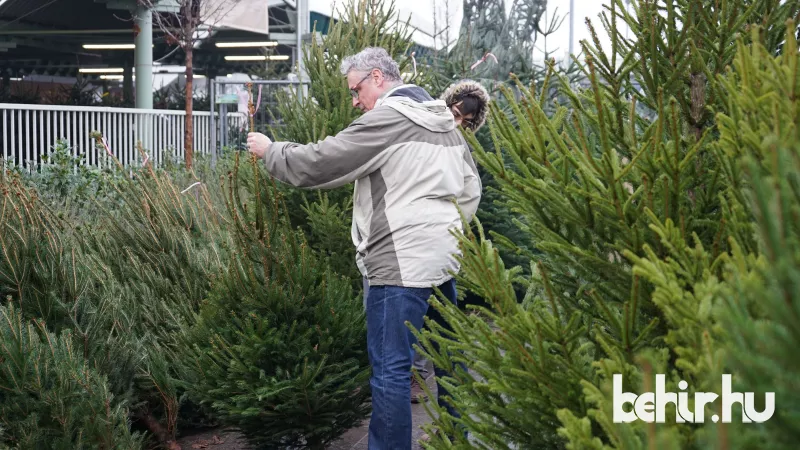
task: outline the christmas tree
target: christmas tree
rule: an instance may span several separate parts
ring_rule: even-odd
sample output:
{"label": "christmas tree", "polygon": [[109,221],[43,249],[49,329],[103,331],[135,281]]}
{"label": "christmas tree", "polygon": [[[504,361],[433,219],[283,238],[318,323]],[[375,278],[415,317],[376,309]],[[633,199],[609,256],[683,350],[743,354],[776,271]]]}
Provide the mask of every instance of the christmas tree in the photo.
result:
{"label": "christmas tree", "polygon": [[[303,448],[320,449],[365,418],[369,412],[369,368],[366,351],[366,326],[359,292],[354,292],[348,279],[335,274],[325,262],[311,251],[302,234],[290,227],[283,200],[259,161],[252,160],[235,169],[228,183],[228,208],[234,242],[224,275],[218,279],[201,309],[197,323],[188,330],[184,352],[184,376],[192,397],[211,406],[222,422],[240,428],[252,443],[262,448]],[[238,174],[241,170],[254,174],[245,185]]]}
{"label": "christmas tree", "polygon": [[117,401],[109,390],[105,377],[88,364],[70,331],[57,335],[49,331],[43,322],[27,323],[17,306],[0,306],[0,381],[0,421],[4,432],[0,439],[16,448],[42,448],[65,449],[79,448],[102,449],[142,449],[142,439],[138,433],[131,433],[128,423],[128,411],[123,403]]}
{"label": "christmas tree", "polygon": [[[362,113],[354,107],[344,75],[339,71],[342,59],[371,46],[384,48],[399,64],[401,73],[411,73],[406,82],[425,83],[425,78],[420,75],[410,54],[411,31],[407,23],[402,20],[393,3],[378,1],[352,0],[342,5],[337,17],[330,24],[328,31],[321,43],[314,39],[303,51],[304,66],[309,82],[307,95],[299,95],[295,92],[283,92],[277,95],[277,108],[283,124],[270,130],[276,140],[303,143],[315,142],[336,134],[350,125]],[[292,224],[305,232],[313,249],[326,257],[331,265],[352,278],[354,287],[361,287],[361,277],[355,263],[354,252],[350,235],[352,202],[352,186],[348,185],[331,191],[311,192],[284,185],[279,185],[287,200]]]}
{"label": "christmas tree", "polygon": [[[424,60],[433,74],[429,83],[431,95],[438,96],[451,84],[462,79],[470,79],[478,81],[485,86],[492,96],[497,107],[510,115],[511,123],[515,123],[510,106],[501,90],[501,85],[511,89],[517,99],[520,94],[517,89],[518,82],[541,84],[552,75],[547,64],[534,62],[535,51],[542,51],[543,60],[549,60],[559,49],[548,46],[548,42],[563,22],[563,16],[552,15],[549,22],[544,14],[546,2],[514,0],[507,18],[503,2],[464,0],[464,12],[457,44],[451,48],[436,49]],[[520,218],[502,200],[498,184],[488,171],[478,166],[484,191],[480,207],[477,213],[486,234],[498,238],[500,253],[504,261],[513,265],[523,265],[523,273],[529,270],[525,265],[531,252],[536,250],[520,243],[525,239],[521,236],[515,221]],[[582,76],[576,63],[568,62],[555,71],[568,78],[571,84],[577,82]],[[477,132],[475,137],[485,151],[492,152],[494,144],[489,127],[484,127]],[[551,87],[547,95],[549,99],[558,95],[558,90]],[[468,295],[467,302],[480,301],[473,295]],[[547,112],[551,112],[550,102],[545,102],[544,107]],[[517,289],[519,298],[523,296],[524,290]],[[504,164],[512,164],[509,159],[505,157]],[[516,243],[507,246],[508,239]],[[510,78],[512,74],[518,74],[515,79]]]}
{"label": "christmas tree", "polygon": [[[652,226],[669,246],[665,256],[646,248],[646,257],[628,255],[634,263],[634,272],[654,284],[653,300],[664,315],[670,329],[665,338],[681,378],[691,380],[695,392],[724,392],[722,376],[731,374],[733,392],[753,392],[756,401],[748,415],[755,420],[757,413],[765,411],[764,395],[771,391],[777,400],[767,422],[743,425],[742,407],[733,407],[731,424],[709,422],[726,421],[727,409],[717,401],[705,407],[689,408],[695,419],[705,417],[706,426],[691,434],[688,429],[630,430],[630,426],[610,426],[612,398],[602,389],[587,387],[587,395],[596,406],[589,413],[609,435],[638,436],[639,448],[654,442],[674,448],[794,448],[798,435],[797,394],[791,385],[800,368],[785,351],[798,343],[797,301],[791,279],[800,267],[797,258],[798,235],[794,219],[786,219],[798,213],[798,198],[791,193],[798,174],[797,101],[789,94],[800,86],[800,76],[794,69],[799,61],[794,21],[787,22],[785,40],[778,41],[763,28],[752,27],[748,46],[740,39],[730,69],[716,80],[720,103],[715,109],[719,139],[707,148],[720,164],[722,215],[729,251],[720,253],[714,247],[706,248],[700,240],[683,240],[677,227],[668,222]],[[660,373],[667,363],[653,354],[642,357],[643,373],[641,391],[652,388],[652,372]],[[589,433],[577,431],[575,419],[565,412],[571,426],[564,433],[574,444],[589,444]],[[777,42],[781,44],[780,56],[774,57]]]}
{"label": "christmas tree", "polygon": [[128,429],[129,412],[135,407],[135,395],[124,380],[133,377],[143,346],[126,332],[127,322],[123,306],[99,284],[93,262],[78,244],[74,234],[81,230],[65,219],[64,211],[53,211],[19,177],[4,173],[0,183],[3,207],[0,216],[0,246],[3,256],[0,260],[0,297],[3,301],[3,326],[0,338],[3,350],[0,400],[5,442],[27,448],[43,445],[67,448],[82,446],[93,448],[139,448],[142,440]]}
{"label": "christmas tree", "polygon": [[[736,241],[739,248],[726,263],[726,286],[720,294],[723,300],[718,316],[721,328],[725,330],[726,365],[737,374],[739,391],[754,391],[756,398],[762,398],[764,392],[774,392],[776,400],[775,416],[767,422],[755,440],[768,446],[791,448],[800,438],[800,401],[795,383],[800,373],[800,366],[791,351],[800,341],[800,290],[797,285],[800,262],[800,223],[797,219],[800,212],[800,199],[797,195],[800,164],[798,99],[793,94],[800,86],[798,44],[793,31],[798,23],[789,21],[779,56],[773,57],[770,50],[775,44],[768,41],[768,46],[740,47],[733,71],[722,80],[727,111],[719,115],[721,137],[718,153],[732,163],[739,162],[736,172],[729,173],[744,189],[738,192],[732,189],[728,194],[731,204],[739,205],[755,223],[755,234],[738,236]],[[754,238],[758,246],[744,244]]]}
{"label": "christmas tree", "polygon": [[[367,415],[369,393],[363,310],[349,282],[316,255],[289,224],[285,205],[276,186],[267,183],[263,168],[253,160],[245,171],[224,162],[198,179],[183,170],[156,170],[149,166],[126,173],[114,172],[108,199],[100,199],[88,212],[65,205],[54,190],[43,199],[27,178],[4,172],[0,182],[2,197],[0,240],[0,293],[19,326],[0,336],[4,348],[30,355],[30,364],[16,354],[0,357],[0,382],[10,390],[0,393],[9,403],[3,418],[3,443],[57,442],[67,448],[111,442],[103,448],[131,448],[135,445],[171,447],[182,428],[219,423],[239,423],[254,442],[302,442],[316,448],[335,438]],[[213,336],[231,343],[242,337],[228,320],[210,320],[232,312],[257,324],[259,328],[240,343],[237,365],[268,370],[284,384],[281,396],[269,398],[275,415],[252,415],[253,408],[267,407],[257,398],[247,398],[249,411],[227,409],[217,402],[228,378],[250,383],[262,393],[276,385],[243,376],[236,367],[197,380],[197,364],[213,359],[231,363],[205,336]],[[265,339],[276,345],[267,353],[272,365],[262,366],[267,349],[257,344]],[[302,332],[286,331],[286,324],[295,320]],[[248,277],[275,268],[271,278]],[[298,410],[299,399],[317,402]],[[36,379],[54,380],[45,386],[36,383]],[[33,381],[21,385],[14,381],[28,378]],[[83,395],[86,402],[68,400]],[[52,421],[64,422],[59,430]],[[77,203],[92,204],[85,197]],[[251,302],[238,302],[249,295]]]}
{"label": "christmas tree", "polygon": [[119,179],[116,191],[119,205],[100,216],[96,227],[81,235],[81,246],[90,256],[95,268],[93,277],[104,289],[103,297],[114,299],[121,309],[117,327],[123,327],[130,348],[138,348],[133,366],[115,361],[119,354],[99,354],[102,358],[97,362],[119,385],[119,389],[128,389],[136,400],[133,415],[136,425],[146,427],[162,445],[175,439],[182,424],[212,421],[209,417],[197,416],[199,409],[180,401],[184,390],[177,363],[181,357],[180,339],[185,328],[193,324],[201,303],[208,295],[215,279],[225,267],[227,240],[226,223],[219,189],[214,182],[198,182],[190,173],[158,171],[149,166],[132,177]]}
{"label": "christmas tree", "polygon": [[[434,406],[434,427],[443,430],[428,445],[444,449],[461,426],[471,432],[472,443],[456,437],[455,446],[468,448],[704,448],[711,445],[747,447],[765,437],[753,426],[746,434],[741,426],[675,424],[675,409],[667,408],[666,424],[612,423],[612,374],[622,374],[624,392],[654,392],[654,374],[666,374],[666,392],[694,392],[719,392],[722,372],[747,380],[747,366],[757,345],[725,332],[724,326],[773,331],[765,337],[785,346],[763,358],[776,378],[749,385],[744,391],[782,387],[780,371],[791,363],[781,351],[793,341],[776,330],[795,329],[786,295],[779,295],[771,309],[742,299],[736,290],[757,287],[756,266],[759,244],[751,232],[761,226],[774,241],[787,229],[791,209],[785,189],[766,194],[762,187],[794,179],[785,171],[772,178],[762,162],[750,167],[758,208],[751,207],[744,153],[759,161],[794,151],[772,152],[778,142],[768,134],[794,133],[793,89],[796,83],[795,25],[785,23],[800,11],[798,2],[759,1],[715,3],[700,1],[632,1],[633,12],[626,12],[621,1],[610,2],[602,21],[611,38],[611,49],[602,49],[598,39],[583,44],[588,90],[574,89],[564,77],[552,77],[568,103],[549,106],[548,84],[523,88],[520,100],[505,89],[511,114],[493,106],[490,128],[495,150],[489,153],[471,136],[476,160],[496,178],[507,205],[522,218],[517,222],[526,239],[518,245],[538,248],[540,254],[531,254],[531,276],[523,274],[520,267],[508,268],[482,230],[462,236],[463,264],[458,281],[491,304],[470,315],[435,299],[432,303],[456,326],[453,334],[437,328],[419,333],[423,348],[437,364],[447,368],[453,360],[464,362],[473,372],[458,372],[447,387],[462,418],[456,419]],[[792,440],[794,431],[774,425],[771,429],[775,445]],[[759,55],[780,55],[777,60],[746,63],[742,54],[756,47]],[[628,24],[635,39],[627,39],[617,30],[620,20]],[[513,287],[516,283],[527,290],[522,304],[517,303]],[[705,418],[719,413],[719,402],[706,405]],[[782,221],[763,219],[780,204]],[[787,253],[782,253],[784,270],[796,269]],[[787,404],[784,421],[798,410]],[[788,287],[769,281],[776,293]],[[789,100],[769,104],[779,94]],[[743,152],[742,141],[755,148]],[[756,24],[761,33],[747,33]],[[513,244],[496,235],[494,241]],[[735,273],[754,273],[738,279]]]}

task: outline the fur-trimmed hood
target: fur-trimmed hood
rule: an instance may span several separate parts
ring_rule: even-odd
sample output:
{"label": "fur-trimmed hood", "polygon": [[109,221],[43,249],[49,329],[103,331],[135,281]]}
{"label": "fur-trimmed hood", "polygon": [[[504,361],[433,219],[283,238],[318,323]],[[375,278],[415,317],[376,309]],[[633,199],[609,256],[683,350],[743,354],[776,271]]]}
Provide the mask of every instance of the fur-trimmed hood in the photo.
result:
{"label": "fur-trimmed hood", "polygon": [[488,91],[479,83],[475,81],[466,79],[468,80],[462,80],[451,85],[446,89],[440,97],[449,106],[457,102],[456,99],[465,96],[472,96],[478,99],[480,105],[473,121],[475,127],[470,127],[474,133],[483,126],[486,120],[490,98]]}

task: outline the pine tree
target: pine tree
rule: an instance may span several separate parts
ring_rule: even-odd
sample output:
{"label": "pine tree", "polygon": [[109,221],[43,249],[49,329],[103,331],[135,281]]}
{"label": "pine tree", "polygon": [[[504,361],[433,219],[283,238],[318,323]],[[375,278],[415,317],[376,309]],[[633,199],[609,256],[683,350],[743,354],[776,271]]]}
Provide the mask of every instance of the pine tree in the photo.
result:
{"label": "pine tree", "polygon": [[201,303],[207,298],[215,280],[225,268],[227,237],[221,191],[215,179],[198,181],[188,173],[157,171],[148,166],[133,177],[119,180],[116,193],[120,205],[100,216],[98,228],[82,236],[81,242],[96,268],[95,278],[105,287],[107,296],[114,298],[123,305],[128,336],[142,347],[133,370],[119,370],[113,357],[101,360],[102,367],[133,392],[137,401],[133,410],[134,417],[164,444],[176,438],[180,425],[197,421],[204,423],[212,420],[196,408],[179,400],[184,391],[178,370],[181,356],[180,337],[186,328],[193,324]]}
{"label": "pine tree", "polygon": [[[718,79],[733,61],[739,39],[743,48],[754,42],[746,31],[753,23],[763,27],[759,39],[768,55],[782,52],[787,20],[800,12],[799,2],[756,1],[746,2],[667,1],[632,1],[634,13],[625,13],[621,0],[612,2],[603,20],[612,42],[610,51],[600,48],[599,40],[582,44],[586,58],[583,68],[591,88],[576,91],[564,77],[553,77],[567,103],[547,112],[548,83],[528,89],[520,85],[521,99],[504,89],[512,113],[506,114],[494,104],[490,126],[495,151],[487,152],[471,137],[477,161],[496,178],[508,206],[521,216],[518,224],[526,239],[521,244],[542,252],[531,255],[531,276],[523,275],[520,267],[508,268],[482,230],[462,236],[463,262],[459,283],[487,300],[491,308],[479,308],[477,316],[464,313],[435,299],[431,303],[456,325],[454,336],[436,327],[418,334],[435,364],[447,367],[453,359],[464,362],[474,373],[457,372],[451,392],[463,418],[456,420],[434,406],[435,426],[445,431],[431,441],[431,448],[448,447],[446,435],[457,435],[456,425],[467,427],[477,442],[455,441],[460,448],[701,448],[718,438],[713,427],[675,426],[675,410],[666,412],[669,425],[615,424],[611,422],[611,374],[623,374],[625,392],[653,391],[653,374],[667,373],[667,391],[678,392],[678,381],[687,381],[691,391],[717,392],[724,363],[725,335],[711,314],[721,304],[716,295],[724,275],[723,255],[756,249],[749,232],[754,229],[743,200],[741,169],[720,156],[717,149],[727,142],[718,123],[733,110],[724,100],[727,86]],[[628,23],[636,40],[626,40],[616,29],[620,19]],[[522,305],[516,302],[513,286],[516,282],[527,290]],[[762,125],[748,137],[752,143],[773,127]],[[744,447],[758,440],[743,436],[737,443]],[[442,351],[434,351],[433,340],[442,344]]]}
{"label": "pine tree", "polygon": [[718,319],[726,334],[726,364],[740,377],[737,385],[743,390],[755,392],[758,399],[766,392],[775,392],[776,414],[762,429],[757,441],[776,447],[792,448],[800,437],[800,401],[796,387],[800,366],[792,351],[800,341],[800,289],[797,284],[800,267],[800,199],[797,195],[800,163],[798,99],[794,94],[800,87],[798,44],[794,31],[797,22],[787,23],[787,34],[781,46],[780,55],[773,58],[769,50],[776,45],[768,41],[766,46],[739,47],[734,71],[722,80],[727,109],[719,117],[721,136],[718,152],[739,165],[741,172],[730,173],[747,188],[739,191],[732,189],[728,196],[731,202],[747,200],[742,206],[755,223],[757,245],[746,257],[741,243],[741,253],[734,253],[727,263],[726,285]]}
{"label": "pine tree", "polygon": [[[283,417],[245,419],[256,441],[268,429],[291,440],[299,436],[313,447],[333,439],[366,415],[369,392],[363,310],[347,281],[314,255],[289,226],[285,207],[266,208],[282,197],[275,186],[264,183],[264,172],[254,161],[246,171],[222,161],[217,170],[204,170],[200,180],[181,170],[155,170],[150,166],[127,173],[113,172],[109,195],[114,201],[100,200],[86,212],[67,206],[54,188],[43,200],[28,179],[3,172],[0,181],[2,200],[0,236],[0,293],[4,301],[18,306],[23,321],[31,321],[57,338],[73,357],[57,374],[44,367],[40,377],[67,377],[75,367],[91,367],[84,381],[101,396],[108,394],[108,407],[131,430],[145,431],[146,445],[171,446],[182,427],[240,420],[236,413],[201,402],[218,394],[215,377],[196,382],[191,370],[199,359],[221,357],[212,351],[195,354],[185,336],[221,336],[230,339],[228,323],[203,320],[214,315],[218,308],[255,318],[260,327],[253,340],[241,343],[248,352],[238,358],[250,367],[262,363],[258,339],[275,338],[276,359],[292,378],[303,379],[299,369],[324,369],[326,373],[307,372],[309,385],[297,389],[313,389],[321,403],[300,434],[291,428],[297,397],[284,397]],[[71,384],[52,387],[28,386],[18,395],[16,408],[27,413],[4,415],[3,430],[6,442],[47,438],[30,431],[29,417],[52,417],[50,403],[34,401],[41,394],[57,400],[75,395]],[[294,264],[286,265],[294,271],[265,288],[256,278],[239,286],[240,268],[256,269],[259,262],[247,259],[250,250]],[[104,420],[100,410],[90,415],[79,402],[62,412],[72,429],[94,433],[92,422]],[[296,312],[308,331],[298,339],[285,335],[283,325],[273,320],[288,308]],[[247,232],[250,222],[262,221],[268,209],[267,222],[281,225],[273,229],[275,241],[259,241],[259,235]],[[245,286],[267,296],[259,306],[248,303],[227,308]],[[80,446],[87,435],[74,434],[57,437],[60,442]],[[0,347],[19,348],[8,335],[0,336]],[[293,292],[284,291],[280,283],[293,281],[301,285]],[[223,190],[226,179],[235,180],[236,190]],[[20,378],[11,369],[27,369],[9,365],[9,376]],[[114,435],[123,449],[126,437]],[[63,192],[75,192],[70,184]]]}
{"label": "pine tree", "polygon": [[[314,254],[301,233],[290,227],[282,197],[270,182],[259,162],[252,160],[236,168],[228,184],[228,209],[232,225],[234,243],[226,272],[215,284],[200,312],[198,322],[187,331],[184,372],[191,396],[212,407],[222,422],[240,428],[252,443],[262,448],[303,448],[320,449],[365,418],[369,411],[369,367],[366,352],[366,328],[362,306],[348,279],[335,274],[324,260]],[[237,173],[241,171],[255,174],[244,184]],[[252,193],[245,198],[240,195],[241,191]]]}
{"label": "pine tree", "polygon": [[[645,258],[629,255],[634,262],[634,272],[655,285],[653,298],[671,327],[665,341],[677,357],[674,365],[697,384],[697,391],[721,392],[721,375],[732,374],[734,390],[755,392],[755,399],[763,399],[766,392],[774,392],[776,397],[775,416],[764,424],[741,425],[742,410],[733,408],[733,423],[729,425],[708,424],[693,436],[683,429],[684,439],[672,438],[673,443],[684,442],[680,448],[693,444],[702,448],[793,448],[798,437],[796,393],[791,386],[800,369],[787,351],[798,343],[796,288],[792,288],[791,275],[799,269],[796,251],[798,239],[795,221],[788,218],[798,212],[797,198],[790,193],[797,177],[797,102],[790,93],[799,87],[800,77],[795,68],[799,61],[793,21],[789,21],[780,55],[773,58],[776,46],[764,29],[753,27],[749,46],[741,39],[737,44],[737,54],[728,73],[717,77],[717,90],[722,100],[716,112],[720,140],[709,148],[719,162],[725,187],[719,192],[725,203],[722,214],[730,250],[721,254],[699,242],[684,241],[672,223],[655,224],[654,229],[671,245],[665,258],[649,250]],[[609,426],[611,397],[594,390],[592,397],[597,406],[590,414],[610,434],[630,432],[627,426]],[[667,440],[663,429],[644,438],[646,432],[640,428],[641,443]],[[715,402],[705,408],[705,417],[725,417],[721,405]],[[585,443],[588,436],[566,433],[573,443]],[[653,359],[645,358],[644,387],[652,376],[646,369]],[[757,412],[764,409],[763,400],[755,402]]]}
{"label": "pine tree", "polygon": [[[511,89],[516,98],[521,95],[517,89],[517,83],[541,85],[549,75],[549,65],[534,62],[534,42],[544,49],[543,60],[548,61],[552,58],[547,42],[558,29],[563,21],[563,17],[555,16],[547,23],[542,23],[545,2],[514,2],[509,16],[506,20],[502,3],[492,2],[469,1],[464,4],[466,13],[462,20],[458,44],[451,49],[438,49],[424,59],[428,70],[434,73],[428,82],[430,93],[437,97],[451,84],[462,79],[470,79],[478,81],[486,87],[498,108],[508,114],[512,114],[508,101],[501,91],[501,85]],[[503,260],[514,265],[522,265],[524,273],[529,269],[525,266],[528,255],[536,249],[520,244],[523,239],[515,222],[520,217],[503,202],[496,179],[486,169],[478,166],[484,192],[477,215],[487,235],[503,239],[498,247]],[[485,151],[494,152],[494,144],[489,127],[484,127],[474,136]],[[556,71],[574,83],[581,77],[578,65],[570,63],[564,68],[560,68]],[[549,88],[548,99],[558,96],[558,89]],[[480,302],[473,294],[468,294],[467,303]],[[515,81],[510,77],[514,72],[519,74]],[[548,101],[544,107],[549,113],[551,108]],[[520,299],[525,291],[517,289]],[[516,244],[504,245],[509,239]],[[487,49],[491,49],[492,55],[486,55]],[[512,163],[506,158],[504,164]],[[510,118],[514,124],[513,114]]]}
{"label": "pine tree", "polygon": [[[0,243],[5,257],[0,260],[0,296],[17,305],[26,320],[37,320],[56,334],[70,334],[86,363],[107,379],[108,390],[121,402],[127,403],[134,428],[145,427],[162,445],[174,439],[177,432],[178,392],[169,353],[184,321],[191,317],[210,288],[210,275],[215,269],[213,256],[216,249],[208,239],[215,233],[197,233],[203,216],[191,210],[194,196],[178,196],[178,189],[161,174],[141,172],[132,180],[118,172],[112,172],[113,181],[100,183],[112,187],[114,202],[101,199],[93,207],[90,196],[66,202],[48,185],[29,187],[30,180],[5,175],[2,183],[3,203]],[[76,194],[74,187],[88,180],[72,179],[64,186],[63,193]],[[88,205],[83,212],[70,204]]]}
{"label": "pine tree", "polygon": [[[44,445],[57,448],[139,448],[143,440],[129,432],[128,415],[135,398],[117,375],[122,372],[125,378],[132,376],[143,349],[139,342],[125,333],[125,316],[115,298],[105,296],[105,290],[97,286],[92,264],[76,243],[73,228],[59,211],[50,210],[20,178],[4,172],[0,185],[3,207],[0,213],[0,246],[3,256],[0,260],[0,297],[3,301],[3,317],[0,335],[1,349],[0,402],[5,441],[26,449]],[[117,372],[106,372],[99,362],[106,358]]]}
{"label": "pine tree", "polygon": [[[387,5],[385,1],[352,0],[342,5],[339,15],[331,24],[321,43],[314,40],[303,51],[304,67],[309,76],[308,95],[298,97],[295,92],[281,93],[277,96],[277,109],[283,124],[269,131],[278,139],[301,143],[316,142],[345,129],[362,113],[352,106],[352,101],[346,81],[340,70],[341,61],[346,57],[357,53],[367,47],[382,47],[399,63],[401,73],[413,73],[413,62],[410,56],[411,31],[407,23],[402,20],[393,3]],[[284,185],[278,185],[286,197],[293,225],[303,230],[309,238],[309,244],[314,250],[327,257],[331,265],[352,278],[354,287],[361,287],[361,276],[356,268],[350,233],[350,215],[352,207],[352,185],[325,192],[311,192]],[[424,84],[426,78],[413,76],[406,81]]]}
{"label": "pine tree", "polygon": [[0,423],[3,427],[2,441],[17,448],[41,448],[64,449],[80,448],[99,449],[142,449],[142,437],[137,433],[131,433],[128,424],[128,412],[124,404],[118,402],[109,390],[103,375],[95,371],[83,357],[69,331],[59,335],[51,333],[42,322],[28,323],[15,305],[0,305],[0,379]]}

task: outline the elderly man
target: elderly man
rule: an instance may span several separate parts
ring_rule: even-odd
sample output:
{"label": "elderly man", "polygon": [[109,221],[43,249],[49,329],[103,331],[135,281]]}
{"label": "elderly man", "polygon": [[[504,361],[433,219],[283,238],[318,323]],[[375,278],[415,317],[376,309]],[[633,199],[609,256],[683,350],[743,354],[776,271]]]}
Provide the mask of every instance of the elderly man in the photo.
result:
{"label": "elderly man", "polygon": [[[467,144],[456,126],[453,115],[443,100],[434,100],[423,88],[402,82],[397,64],[383,48],[368,48],[341,61],[341,71],[346,77],[353,99],[353,106],[365,112],[346,129],[321,141],[305,145],[287,142],[272,142],[262,134],[250,133],[247,140],[250,151],[264,160],[267,170],[278,180],[301,188],[318,189],[335,188],[355,181],[352,232],[357,265],[369,284],[366,306],[368,353],[371,365],[372,416],[369,428],[369,449],[411,449],[412,431],[409,375],[413,357],[412,346],[416,341],[405,322],[421,330],[426,312],[432,320],[443,321],[435,310],[428,311],[428,300],[437,286],[453,304],[457,302],[455,281],[451,273],[459,271],[457,241],[450,231],[463,229],[455,200],[468,221],[476,213],[481,195],[481,182]],[[439,386],[440,404],[452,411],[440,398],[447,393]],[[437,376],[446,375],[440,368],[436,368]]]}

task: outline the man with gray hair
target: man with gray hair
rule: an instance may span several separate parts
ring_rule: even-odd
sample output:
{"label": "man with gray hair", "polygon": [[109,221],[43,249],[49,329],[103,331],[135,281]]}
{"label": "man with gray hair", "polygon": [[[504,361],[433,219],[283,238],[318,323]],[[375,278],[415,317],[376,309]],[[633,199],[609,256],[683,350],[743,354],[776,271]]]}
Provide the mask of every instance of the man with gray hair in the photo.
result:
{"label": "man with gray hair", "polygon": [[[456,126],[453,115],[443,100],[435,100],[422,88],[402,81],[397,64],[383,48],[368,48],[343,60],[340,67],[351,91],[353,106],[365,112],[346,129],[321,141],[304,145],[288,142],[272,142],[261,133],[250,133],[247,140],[250,151],[264,160],[268,171],[279,180],[301,188],[328,189],[355,182],[351,235],[356,249],[356,263],[369,285],[366,304],[368,353],[371,365],[372,415],[369,428],[369,449],[412,449],[412,423],[409,377],[416,339],[406,325],[407,321],[416,329],[422,329],[424,315],[449,328],[437,311],[429,307],[428,301],[437,286],[452,303],[457,303],[455,280],[452,275],[459,270],[457,240],[450,231],[463,229],[459,208],[469,222],[476,212],[481,196],[481,182],[467,144]],[[454,415],[453,409],[442,400],[447,391],[438,385],[439,403]],[[446,376],[447,372],[435,366],[436,377]]]}

